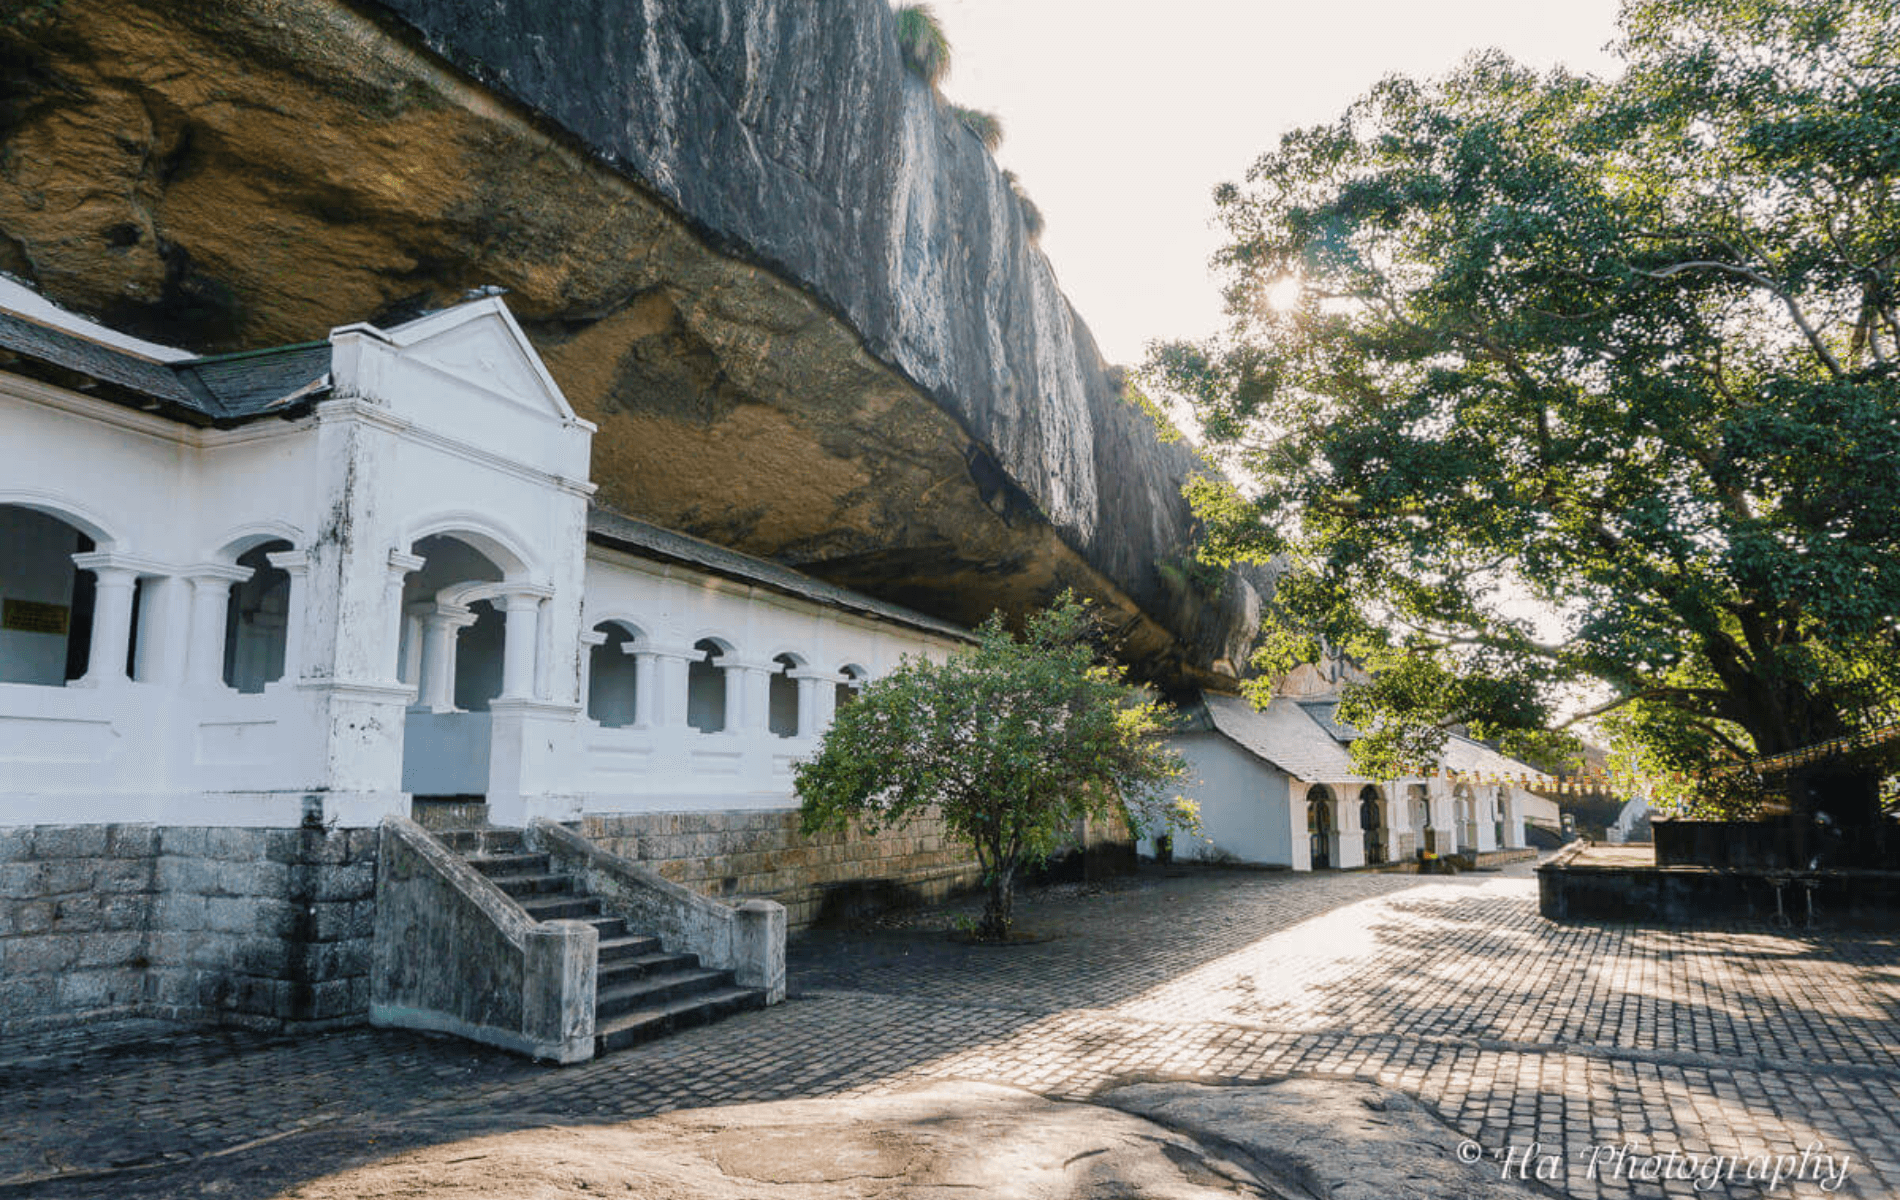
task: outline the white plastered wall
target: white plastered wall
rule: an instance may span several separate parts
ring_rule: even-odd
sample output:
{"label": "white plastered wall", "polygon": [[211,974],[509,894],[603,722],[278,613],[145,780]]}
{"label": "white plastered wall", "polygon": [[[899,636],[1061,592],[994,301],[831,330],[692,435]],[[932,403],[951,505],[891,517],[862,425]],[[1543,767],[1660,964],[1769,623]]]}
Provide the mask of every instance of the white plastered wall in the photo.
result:
{"label": "white plastered wall", "polygon": [[[948,637],[839,610],[748,583],[611,549],[593,546],[587,558],[584,625],[590,631],[611,622],[633,633],[624,651],[636,661],[635,721],[616,727],[583,718],[580,729],[579,810],[595,814],[784,807],[796,803],[791,790],[793,764],[813,751],[833,714],[835,690],[848,666],[875,680],[910,655],[941,661],[961,645]],[[708,639],[732,648],[717,659],[727,691],[726,728],[705,733],[686,724],[687,669],[695,644]],[[798,660],[791,677],[798,685],[799,735],[783,738],[769,730],[771,679],[783,654]]]}
{"label": "white plastered wall", "polygon": [[1294,857],[1288,817],[1289,777],[1215,732],[1178,734],[1170,744],[1183,755],[1187,769],[1179,791],[1198,805],[1201,835],[1178,834],[1172,839],[1177,858],[1208,858],[1266,865],[1291,865]]}
{"label": "white plastered wall", "polygon": [[[262,420],[229,431],[195,429],[16,376],[0,375],[0,441],[10,449],[0,502],[54,514],[93,538],[98,549],[82,561],[105,591],[140,595],[135,671],[101,652],[104,668],[66,687],[0,683],[0,801],[9,824],[145,821],[168,824],[292,826],[307,818],[366,825],[407,805],[401,786],[404,713],[416,690],[398,677],[401,581],[416,566],[407,549],[430,533],[452,533],[508,559],[512,629],[520,634],[515,694],[496,703],[489,791],[517,809],[560,786],[558,759],[575,730],[590,425],[576,418],[499,301],[480,301],[388,333],[358,325],[333,332],[333,396],[296,421]],[[237,554],[263,540],[291,544],[281,565],[292,572],[287,676],[254,695],[241,695],[222,684],[223,610]],[[125,643],[131,622],[102,620]]]}

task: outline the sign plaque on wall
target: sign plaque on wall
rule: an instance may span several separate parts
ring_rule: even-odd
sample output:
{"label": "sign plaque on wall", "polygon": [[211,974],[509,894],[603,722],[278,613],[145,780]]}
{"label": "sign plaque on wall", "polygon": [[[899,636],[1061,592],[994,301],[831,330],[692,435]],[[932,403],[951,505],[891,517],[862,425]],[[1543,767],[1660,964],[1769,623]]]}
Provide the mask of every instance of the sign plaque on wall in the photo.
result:
{"label": "sign plaque on wall", "polygon": [[70,610],[68,606],[50,603],[9,598],[0,602],[0,629],[17,632],[58,635],[65,635],[69,632]]}

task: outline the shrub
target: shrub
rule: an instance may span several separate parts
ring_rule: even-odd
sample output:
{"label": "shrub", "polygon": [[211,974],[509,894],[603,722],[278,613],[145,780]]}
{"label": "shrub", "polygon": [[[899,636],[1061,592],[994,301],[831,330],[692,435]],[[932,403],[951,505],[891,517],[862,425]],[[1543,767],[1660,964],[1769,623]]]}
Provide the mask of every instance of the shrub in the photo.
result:
{"label": "shrub", "polygon": [[952,105],[952,112],[967,129],[974,134],[987,150],[993,153],[1000,147],[1004,136],[1004,126],[999,116],[989,112]]}
{"label": "shrub", "polygon": [[932,86],[937,86],[948,74],[951,62],[951,46],[930,6],[922,3],[900,5],[895,11],[897,40],[906,66],[916,75]]}
{"label": "shrub", "polygon": [[1082,817],[1120,815],[1135,835],[1196,826],[1192,803],[1164,791],[1183,771],[1182,759],[1163,743],[1168,721],[1160,707],[1123,682],[1118,670],[1099,663],[1093,642],[1098,632],[1086,605],[1066,593],[1050,609],[1029,616],[1019,637],[996,615],[979,627],[979,644],[940,663],[914,657],[869,685],[838,715],[815,756],[794,769],[805,833],[844,828],[857,819],[868,833],[934,814],[948,833],[975,850],[989,891],[978,936],[1006,940],[1012,924],[1014,883],[1023,865],[1045,860]]}
{"label": "shrub", "polygon": [[1039,240],[1044,228],[1044,219],[1040,209],[1028,196],[1020,181],[1013,171],[1004,171],[1004,176],[1018,204],[1024,224],[1026,233],[1031,242]]}

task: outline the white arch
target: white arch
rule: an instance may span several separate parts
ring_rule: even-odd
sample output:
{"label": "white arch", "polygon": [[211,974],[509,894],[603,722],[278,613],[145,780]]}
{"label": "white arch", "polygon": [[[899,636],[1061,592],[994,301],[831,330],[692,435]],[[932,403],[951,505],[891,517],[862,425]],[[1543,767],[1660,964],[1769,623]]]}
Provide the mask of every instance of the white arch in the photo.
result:
{"label": "white arch", "polygon": [[780,649],[767,656],[767,661],[774,662],[781,658],[791,659],[792,664],[791,669],[800,670],[809,668],[810,660],[806,655],[790,649]]}
{"label": "white arch", "polygon": [[615,626],[628,635],[628,645],[650,645],[654,640],[646,625],[629,616],[611,615],[595,618],[590,615],[587,619],[587,631],[598,631],[603,626]]}
{"label": "white arch", "polygon": [[507,582],[519,582],[533,574],[532,558],[524,549],[526,541],[483,515],[469,512],[439,513],[413,526],[403,536],[399,548],[410,552],[418,542],[430,537],[443,536],[462,541],[486,556],[501,569]]}
{"label": "white arch", "polygon": [[691,637],[687,645],[696,651],[700,642],[709,641],[718,646],[720,655],[738,654],[738,645],[734,640],[715,630],[702,630]]}
{"label": "white arch", "polygon": [[96,551],[123,552],[126,548],[119,538],[109,532],[107,523],[83,506],[62,496],[35,490],[12,489],[0,491],[0,504],[25,508],[59,520],[78,529],[94,542]]}
{"label": "white arch", "polygon": [[212,544],[215,548],[203,557],[208,561],[232,566],[236,559],[256,546],[279,540],[288,541],[293,549],[303,546],[303,534],[297,527],[286,522],[272,520],[249,524],[230,531]]}

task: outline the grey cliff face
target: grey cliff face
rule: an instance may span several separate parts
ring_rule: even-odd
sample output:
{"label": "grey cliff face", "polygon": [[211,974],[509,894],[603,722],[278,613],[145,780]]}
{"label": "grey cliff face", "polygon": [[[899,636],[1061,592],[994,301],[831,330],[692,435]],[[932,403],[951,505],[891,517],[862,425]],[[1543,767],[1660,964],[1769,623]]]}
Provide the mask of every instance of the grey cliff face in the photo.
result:
{"label": "grey cliff face", "polygon": [[212,353],[306,340],[349,320],[389,321],[497,284],[576,409],[599,425],[592,465],[601,504],[964,624],[1042,603],[1067,586],[1102,601],[1120,653],[1149,680],[1219,684],[1246,655],[1265,583],[1235,574],[1211,595],[1177,569],[1191,551],[1192,518],[1179,491],[1195,460],[1186,445],[1160,443],[1146,414],[1125,401],[1026,229],[1020,203],[980,143],[902,63],[883,0],[119,0],[37,7],[0,25],[0,270],[131,332]]}
{"label": "grey cliff face", "polygon": [[1160,443],[1147,418],[1122,400],[1086,327],[1058,288],[1053,271],[1028,234],[1019,204],[996,164],[929,86],[904,69],[885,0],[485,0],[379,0],[455,66],[560,125],[613,167],[635,175],[676,207],[720,248],[758,262],[801,285],[844,316],[874,355],[914,382],[973,436],[971,472],[980,487],[1021,490],[1073,548],[1150,612],[1218,658],[1235,655],[1246,612],[1189,614],[1162,586],[1153,565],[1185,554],[1192,519],[1178,491],[1195,462],[1186,445]]}

